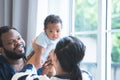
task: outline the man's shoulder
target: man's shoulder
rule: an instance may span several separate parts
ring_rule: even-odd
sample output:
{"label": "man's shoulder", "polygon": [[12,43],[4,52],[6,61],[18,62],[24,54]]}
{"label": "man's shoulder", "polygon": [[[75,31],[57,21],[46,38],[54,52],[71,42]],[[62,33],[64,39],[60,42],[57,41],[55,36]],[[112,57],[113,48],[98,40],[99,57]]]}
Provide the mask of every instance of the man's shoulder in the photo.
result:
{"label": "man's shoulder", "polygon": [[6,60],[3,55],[0,55],[0,60]]}
{"label": "man's shoulder", "polygon": [[1,55],[0,56],[0,63],[2,63],[6,62],[5,58]]}
{"label": "man's shoulder", "polygon": [[0,68],[3,67],[5,67],[7,65],[8,67],[8,62],[6,60],[1,54],[0,57]]}

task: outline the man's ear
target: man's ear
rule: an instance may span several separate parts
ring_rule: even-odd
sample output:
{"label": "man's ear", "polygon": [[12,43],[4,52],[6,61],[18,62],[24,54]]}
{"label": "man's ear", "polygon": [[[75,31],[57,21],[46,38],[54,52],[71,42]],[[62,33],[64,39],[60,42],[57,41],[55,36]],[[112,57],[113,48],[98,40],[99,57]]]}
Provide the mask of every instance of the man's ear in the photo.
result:
{"label": "man's ear", "polygon": [[1,46],[0,49],[0,54],[3,52],[3,48]]}

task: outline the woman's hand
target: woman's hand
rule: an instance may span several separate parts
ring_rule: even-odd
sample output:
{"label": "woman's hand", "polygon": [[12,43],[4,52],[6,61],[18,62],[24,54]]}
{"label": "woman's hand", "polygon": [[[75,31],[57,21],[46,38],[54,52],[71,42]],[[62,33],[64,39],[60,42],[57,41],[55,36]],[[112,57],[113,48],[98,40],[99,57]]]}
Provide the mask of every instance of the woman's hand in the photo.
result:
{"label": "woman's hand", "polygon": [[44,63],[42,72],[43,76],[45,74],[49,77],[53,76],[54,74],[55,76],[55,71],[54,67],[52,63],[52,61],[50,57],[48,57],[47,61]]}

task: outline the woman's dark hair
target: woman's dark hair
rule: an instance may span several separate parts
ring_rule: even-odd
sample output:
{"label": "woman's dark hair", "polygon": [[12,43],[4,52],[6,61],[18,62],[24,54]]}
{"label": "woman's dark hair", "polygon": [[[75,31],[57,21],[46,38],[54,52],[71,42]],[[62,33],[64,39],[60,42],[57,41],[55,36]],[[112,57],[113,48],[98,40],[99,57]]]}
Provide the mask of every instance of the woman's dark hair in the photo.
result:
{"label": "woman's dark hair", "polygon": [[48,15],[45,20],[44,23],[44,29],[46,29],[49,22],[50,23],[61,23],[62,26],[62,21],[60,17],[57,15],[50,14],[52,15]]}
{"label": "woman's dark hair", "polygon": [[85,50],[86,48],[82,41],[81,41],[78,39],[74,37],[70,36],[69,37],[65,37],[63,38],[57,43],[55,51],[54,51],[58,59],[63,70],[69,73],[70,73],[70,80],[82,80],[81,69],[80,71],[79,65],[78,67],[79,61],[80,63],[83,58],[85,54]]}
{"label": "woman's dark hair", "polygon": [[16,30],[17,32],[17,29],[11,26],[1,26],[0,29],[0,47],[2,47],[2,42],[1,38],[2,34],[3,34],[10,31],[12,29]]}

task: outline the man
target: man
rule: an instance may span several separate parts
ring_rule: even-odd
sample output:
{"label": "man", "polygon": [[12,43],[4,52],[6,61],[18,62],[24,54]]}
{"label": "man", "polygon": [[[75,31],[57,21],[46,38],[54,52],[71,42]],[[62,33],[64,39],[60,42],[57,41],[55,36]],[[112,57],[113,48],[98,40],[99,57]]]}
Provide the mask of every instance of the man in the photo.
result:
{"label": "man", "polygon": [[0,28],[0,50],[1,48],[0,53],[1,51],[0,60],[0,80],[11,80],[11,77],[17,72],[21,71],[24,66],[26,62],[25,55],[25,43],[19,32],[14,28],[11,26],[3,26],[1,27]]}

